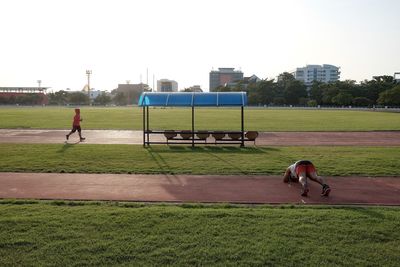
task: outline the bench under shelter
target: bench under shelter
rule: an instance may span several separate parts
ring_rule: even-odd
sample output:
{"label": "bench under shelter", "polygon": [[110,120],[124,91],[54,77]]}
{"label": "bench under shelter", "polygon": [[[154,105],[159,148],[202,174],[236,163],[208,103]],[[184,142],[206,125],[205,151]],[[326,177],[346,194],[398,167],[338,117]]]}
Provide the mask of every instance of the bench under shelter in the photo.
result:
{"label": "bench under shelter", "polygon": [[[193,148],[197,144],[205,144],[209,136],[213,136],[215,140],[214,144],[220,143],[227,144],[239,144],[243,147],[246,141],[254,141],[259,132],[251,131],[245,133],[244,128],[244,108],[247,104],[247,97],[246,92],[143,92],[139,99],[138,106],[142,107],[143,117],[143,146],[154,144],[191,144]],[[240,130],[236,131],[220,131],[196,130],[195,123],[195,113],[196,107],[237,107],[241,109],[241,117]],[[149,107],[191,107],[191,130],[154,130],[150,129],[150,114]],[[150,141],[150,135],[165,135],[166,141]]]}

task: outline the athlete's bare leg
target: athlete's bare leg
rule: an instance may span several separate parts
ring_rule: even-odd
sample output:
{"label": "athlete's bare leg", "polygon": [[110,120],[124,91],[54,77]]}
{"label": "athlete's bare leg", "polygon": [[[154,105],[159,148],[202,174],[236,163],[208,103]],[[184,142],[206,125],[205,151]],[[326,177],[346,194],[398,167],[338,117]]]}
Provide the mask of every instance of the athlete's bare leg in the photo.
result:
{"label": "athlete's bare leg", "polygon": [[322,186],[322,191],[321,195],[324,196],[329,196],[329,195],[331,191],[330,187],[327,185],[325,179],[322,177],[317,175],[317,174],[314,170],[314,172],[307,173],[307,176],[312,180],[318,183]]}
{"label": "athlete's bare leg", "polygon": [[299,181],[302,186],[302,191],[301,195],[303,196],[307,196],[308,194],[309,189],[308,186],[307,176],[305,172],[302,172],[298,174],[299,178]]}
{"label": "athlete's bare leg", "polygon": [[327,183],[324,181],[326,180],[322,177],[317,175],[318,174],[314,171],[315,172],[311,172],[307,173],[307,176],[312,180],[318,183],[322,186]]}

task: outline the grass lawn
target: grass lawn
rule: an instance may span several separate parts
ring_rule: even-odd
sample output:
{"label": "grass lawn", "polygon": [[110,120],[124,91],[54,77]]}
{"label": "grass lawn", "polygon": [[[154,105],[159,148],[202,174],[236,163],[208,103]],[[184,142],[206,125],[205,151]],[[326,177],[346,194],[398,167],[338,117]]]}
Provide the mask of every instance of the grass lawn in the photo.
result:
{"label": "grass lawn", "polygon": [[[245,108],[245,126],[246,130],[270,131],[359,131],[382,130],[400,130],[400,114],[396,113],[342,110],[292,110],[288,109],[282,110]],[[34,128],[57,129],[67,129],[71,126],[74,113],[73,108],[53,107],[36,107],[10,108],[2,107],[0,111],[0,128]],[[137,107],[95,108],[90,107],[83,107],[81,111],[83,119],[82,128],[87,129],[133,129],[138,130],[142,129],[142,116],[141,109]],[[240,130],[240,109],[230,108],[200,108],[195,111],[196,130]],[[154,108],[150,108],[150,124],[152,129],[191,129],[191,110],[186,108]]]}
{"label": "grass lawn", "polygon": [[378,207],[360,208],[344,207],[258,206],[254,207],[223,205],[208,206],[187,204],[181,206],[145,205],[137,203],[83,202],[50,202],[22,201],[12,202],[4,200],[0,202],[0,266],[80,266],[84,265],[101,266],[126,265],[133,266],[164,266],[168,265],[191,266],[208,266],[212,265],[229,266],[398,266],[400,259],[400,208],[384,208]]}
{"label": "grass lawn", "polygon": [[57,172],[80,173],[148,173],[199,174],[250,174],[281,175],[288,165],[299,159],[308,159],[314,162],[321,175],[340,176],[352,175],[373,176],[390,176],[399,175],[398,171],[400,155],[400,148],[396,147],[302,147],[248,147],[244,148],[234,147],[205,147],[169,146],[160,145],[144,148],[140,145],[115,145],[65,144],[0,144],[0,172]]}

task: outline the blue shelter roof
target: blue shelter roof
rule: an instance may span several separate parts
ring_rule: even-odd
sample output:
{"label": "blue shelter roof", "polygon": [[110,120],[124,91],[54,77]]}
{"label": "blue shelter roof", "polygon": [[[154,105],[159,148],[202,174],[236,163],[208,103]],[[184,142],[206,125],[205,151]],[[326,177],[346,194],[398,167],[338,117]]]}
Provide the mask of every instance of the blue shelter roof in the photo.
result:
{"label": "blue shelter roof", "polygon": [[211,92],[207,93],[199,92],[145,92],[141,94],[138,105],[141,106],[247,106],[247,97],[246,92]]}

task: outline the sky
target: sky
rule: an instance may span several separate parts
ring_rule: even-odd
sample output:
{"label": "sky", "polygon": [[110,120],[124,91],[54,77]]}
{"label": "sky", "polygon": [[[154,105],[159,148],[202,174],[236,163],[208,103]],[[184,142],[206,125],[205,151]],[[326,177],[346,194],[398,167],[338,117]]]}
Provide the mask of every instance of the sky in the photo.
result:
{"label": "sky", "polygon": [[245,76],[256,75],[263,79],[271,79],[283,72],[310,64],[331,64],[341,67],[341,80],[351,79],[358,82],[376,75],[392,75],[400,70],[400,0],[108,0],[0,0],[0,87],[11,86],[38,86],[37,80],[42,80],[41,85],[55,91],[68,89],[81,90],[87,83],[86,70],[92,70],[90,88],[109,91],[118,87],[119,83],[148,83],[152,88],[154,79],[171,79],[178,82],[179,90],[198,84],[207,92],[209,84],[209,72],[220,67],[231,67],[242,70]]}

